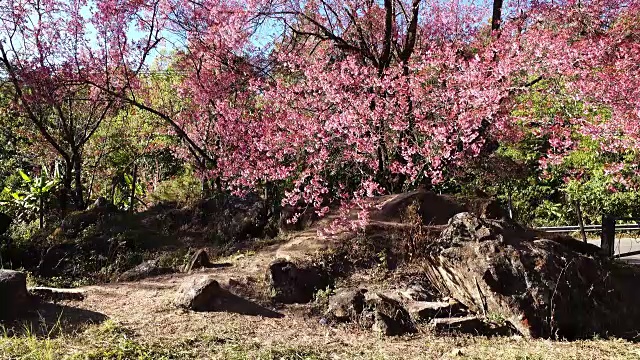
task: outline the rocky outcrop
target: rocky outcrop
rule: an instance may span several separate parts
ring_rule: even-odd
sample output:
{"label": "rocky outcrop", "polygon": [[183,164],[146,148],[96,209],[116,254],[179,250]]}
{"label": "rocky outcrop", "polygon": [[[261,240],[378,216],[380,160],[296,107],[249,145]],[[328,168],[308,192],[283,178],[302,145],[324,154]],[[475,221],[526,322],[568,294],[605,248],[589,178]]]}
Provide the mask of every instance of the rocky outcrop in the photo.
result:
{"label": "rocky outcrop", "polygon": [[409,313],[402,305],[399,301],[377,293],[367,299],[365,307],[363,311],[360,315],[360,325],[366,328],[370,328],[375,332],[387,336],[395,336],[409,333],[413,333],[417,331]]}
{"label": "rocky outcrop", "polygon": [[0,270],[0,320],[5,320],[17,318],[30,308],[31,300],[26,285],[26,278],[25,274],[17,271],[9,270]]}
{"label": "rocky outcrop", "polygon": [[202,201],[195,206],[191,219],[200,226],[204,226],[208,228],[223,240],[227,242],[234,241],[239,241],[262,236],[267,225],[266,210],[264,201],[254,193],[250,193],[245,196],[241,197],[225,194],[218,194],[211,198]]}
{"label": "rocky outcrop", "polygon": [[466,309],[461,304],[456,301],[412,301],[407,303],[406,308],[413,319],[417,321],[429,321],[435,318],[454,317],[460,316],[466,314]]}
{"label": "rocky outcrop", "polygon": [[431,283],[443,293],[455,298],[475,313],[486,316],[493,315],[507,320],[523,335],[529,337],[559,337],[574,338],[596,334],[626,337],[634,334],[640,321],[640,311],[635,302],[640,294],[640,274],[637,269],[626,266],[580,251],[580,247],[543,238],[538,234],[526,230],[509,222],[484,219],[469,213],[461,213],[454,216],[433,247],[425,268]]}
{"label": "rocky outcrop", "polygon": [[118,211],[115,207],[109,206],[101,206],[99,207],[93,207],[84,211],[80,211],[72,213],[65,218],[61,223],[60,230],[65,237],[72,238],[78,236],[81,232],[91,226],[105,221],[110,217],[118,213]]}
{"label": "rocky outcrop", "polygon": [[370,215],[371,220],[377,221],[394,222],[404,222],[407,211],[410,206],[417,206],[417,214],[425,225],[445,225],[451,217],[462,212],[470,212],[481,218],[501,219],[504,215],[499,204],[494,199],[476,198],[461,198],[452,196],[436,194],[430,191],[422,190],[393,195],[378,197],[373,200],[373,208]]}

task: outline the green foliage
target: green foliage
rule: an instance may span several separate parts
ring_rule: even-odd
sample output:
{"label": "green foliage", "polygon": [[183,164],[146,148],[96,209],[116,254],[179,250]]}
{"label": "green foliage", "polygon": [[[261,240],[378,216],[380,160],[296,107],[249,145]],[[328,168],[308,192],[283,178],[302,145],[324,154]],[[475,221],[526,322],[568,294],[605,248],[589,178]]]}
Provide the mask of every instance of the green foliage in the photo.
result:
{"label": "green foliage", "polygon": [[51,176],[46,167],[42,167],[42,171],[40,175],[30,176],[20,169],[16,170],[22,181],[16,184],[14,188],[5,187],[0,194],[0,210],[6,209],[13,214],[16,220],[26,223],[33,221],[44,211],[44,208],[53,198],[54,193],[60,184],[60,177],[59,172],[56,168]]}
{"label": "green foliage", "polygon": [[155,189],[150,193],[149,197],[153,203],[168,202],[174,202],[183,205],[193,204],[194,203],[202,198],[202,184],[200,180],[195,177],[192,171],[185,171],[185,173],[174,178],[158,183]]}

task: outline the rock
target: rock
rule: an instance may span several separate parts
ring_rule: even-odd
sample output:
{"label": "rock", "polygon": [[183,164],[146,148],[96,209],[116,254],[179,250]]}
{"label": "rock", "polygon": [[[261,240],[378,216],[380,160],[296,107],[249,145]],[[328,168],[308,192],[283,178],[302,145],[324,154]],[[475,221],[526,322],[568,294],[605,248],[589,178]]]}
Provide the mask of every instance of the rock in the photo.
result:
{"label": "rock", "polygon": [[10,217],[4,213],[0,212],[0,235],[2,235],[8,230],[10,225],[12,221],[11,217]]}
{"label": "rock", "polygon": [[402,335],[408,333],[415,333],[416,329],[408,312],[403,307],[401,303],[382,294],[377,293],[367,299],[365,308],[360,317],[361,320],[360,325],[363,327],[371,327],[373,331],[386,336],[391,336]]}
{"label": "rock", "polygon": [[106,219],[119,213],[119,210],[114,206],[107,206],[109,205],[101,207],[92,207],[86,210],[74,212],[68,215],[61,223],[60,230],[67,238],[75,238],[84,230],[93,225],[97,225],[100,223],[104,223]]}
{"label": "rock", "polygon": [[486,324],[476,316],[468,316],[466,317],[440,318],[436,318],[431,321],[430,324],[434,331],[439,332],[451,332],[471,334],[477,335],[486,333]]}
{"label": "rock", "polygon": [[417,321],[428,321],[434,318],[443,318],[455,316],[460,316],[465,314],[464,307],[459,303],[454,301],[450,302],[435,302],[413,301],[407,303],[405,306],[412,318]]}
{"label": "rock", "polygon": [[301,267],[285,259],[275,259],[269,266],[266,276],[273,294],[273,299],[279,302],[286,303],[306,303],[313,300],[314,295],[318,290],[325,289],[330,283],[329,277],[320,270],[313,266],[305,267]]}
{"label": "rock", "polygon": [[26,275],[20,272],[11,270],[0,270],[0,320],[5,320],[17,318],[29,308],[30,304],[30,297],[26,285]]}
{"label": "rock", "polygon": [[188,279],[179,289],[174,300],[175,305],[184,309],[196,311],[212,311],[236,313],[245,315],[258,316],[272,318],[282,318],[284,315],[233,293],[220,284],[213,276],[205,275]]}
{"label": "rock", "polygon": [[329,300],[329,304],[327,314],[338,321],[348,321],[357,320],[364,308],[365,304],[365,297],[366,289],[343,289],[336,292]]}
{"label": "rock", "polygon": [[179,289],[174,303],[179,307],[190,310],[199,311],[210,311],[215,310],[220,307],[221,298],[225,292],[216,279],[210,276],[200,276],[192,279],[184,283]]}
{"label": "rock", "polygon": [[64,289],[44,287],[34,287],[27,290],[34,296],[35,296],[41,300],[50,302],[67,301],[81,301],[85,299],[85,295],[82,291],[75,289]]}
{"label": "rock", "polygon": [[433,300],[434,296],[431,291],[428,290],[427,287],[421,284],[410,284],[406,289],[399,292],[405,299],[412,301],[428,301]]}
{"label": "rock", "polygon": [[118,281],[134,281],[149,277],[162,275],[174,272],[173,268],[163,267],[159,266],[157,260],[149,260],[151,261],[146,261],[140,264],[134,268],[127,271],[123,273],[118,277]]}
{"label": "rock", "polygon": [[262,236],[267,225],[268,219],[266,218],[265,203],[256,193],[249,193],[242,197],[220,193],[211,198],[201,201],[195,206],[192,217],[195,222],[207,227],[214,232],[224,241],[239,241]]}
{"label": "rock", "polygon": [[199,249],[191,258],[189,262],[185,267],[183,272],[189,272],[201,268],[209,268],[214,266],[210,261],[207,253],[205,249]]}
{"label": "rock", "polygon": [[635,333],[640,322],[640,309],[634,301],[640,297],[640,271],[635,268],[583,253],[570,246],[549,239],[539,238],[539,234],[528,231],[510,222],[482,219],[469,213],[462,213],[454,216],[435,243],[432,253],[427,256],[425,270],[432,284],[442,292],[458,300],[473,312],[483,315],[494,314],[506,320],[525,337],[563,337],[568,338],[585,337],[594,335],[628,337]]}
{"label": "rock", "polygon": [[374,200],[374,210],[371,210],[370,216],[371,220],[380,221],[385,221],[402,222],[409,206],[418,205],[417,213],[425,225],[443,225],[447,223],[450,218],[456,214],[464,212],[471,212],[479,217],[498,219],[504,217],[503,212],[498,202],[492,199],[480,198],[460,198],[452,196],[443,195],[439,195],[429,191],[420,189],[415,191],[399,194],[379,197]]}

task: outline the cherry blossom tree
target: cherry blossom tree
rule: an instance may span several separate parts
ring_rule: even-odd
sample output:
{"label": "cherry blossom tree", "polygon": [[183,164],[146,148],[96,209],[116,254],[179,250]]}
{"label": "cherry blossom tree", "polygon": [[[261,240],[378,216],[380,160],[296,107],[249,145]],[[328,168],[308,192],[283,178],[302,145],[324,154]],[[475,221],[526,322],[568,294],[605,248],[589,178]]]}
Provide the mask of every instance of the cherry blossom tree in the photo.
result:
{"label": "cherry blossom tree", "polygon": [[[183,141],[176,153],[195,162],[203,179],[213,179],[220,189],[250,190],[274,182],[286,189],[285,203],[314,205],[321,214],[332,201],[439,184],[468,161],[491,154],[499,143],[517,142],[532,132],[547,139],[551,150],[540,163],[556,163],[578,146],[581,138],[601,139],[602,151],[621,153],[638,147],[638,128],[639,0],[576,0],[519,2],[514,5],[500,1],[380,0],[274,0],[222,1],[145,0],[45,1],[3,0],[3,67],[16,89],[16,100],[38,128],[39,105],[59,102],[66,97],[51,89],[69,84],[79,87],[96,103],[127,104],[164,119],[168,129]],[[541,94],[571,106],[542,119],[521,111],[531,94]],[[159,101],[148,80],[160,74],[172,78],[172,101]],[[281,33],[272,44],[258,48],[253,39],[266,26]],[[44,138],[63,156],[50,132],[40,130]],[[168,65],[154,69],[149,65],[160,58]]]}
{"label": "cherry blossom tree", "polygon": [[115,99],[84,83],[75,70],[82,48],[86,46],[86,40],[83,35],[81,9],[84,3],[80,1],[33,1],[8,0],[2,2],[0,13],[0,65],[6,80],[12,87],[15,108],[37,129],[38,138],[60,157],[65,169],[62,180],[63,190],[60,200],[63,211],[67,208],[69,194],[75,206],[82,209],[85,205],[82,182],[83,148],[103,121],[118,104]]}
{"label": "cherry blossom tree", "polygon": [[[603,149],[619,151],[637,146],[638,72],[637,1],[588,1],[540,2],[504,9],[498,0],[490,4],[426,1],[332,1],[276,2],[265,14],[282,22],[288,33],[274,55],[280,65],[260,92],[263,99],[260,115],[252,119],[250,134],[244,137],[243,153],[232,156],[224,168],[232,171],[240,164],[239,181],[247,187],[265,179],[292,181],[286,201],[292,204],[303,202],[325,210],[326,200],[357,197],[439,183],[455,168],[474,158],[492,152],[498,142],[517,142],[530,130],[548,139],[552,151],[541,162],[556,161],[571,151],[580,136],[603,137]],[[515,114],[526,94],[546,93],[560,101],[570,99],[581,104],[582,112],[549,119],[524,118]],[[494,18],[488,22],[490,10]]]}

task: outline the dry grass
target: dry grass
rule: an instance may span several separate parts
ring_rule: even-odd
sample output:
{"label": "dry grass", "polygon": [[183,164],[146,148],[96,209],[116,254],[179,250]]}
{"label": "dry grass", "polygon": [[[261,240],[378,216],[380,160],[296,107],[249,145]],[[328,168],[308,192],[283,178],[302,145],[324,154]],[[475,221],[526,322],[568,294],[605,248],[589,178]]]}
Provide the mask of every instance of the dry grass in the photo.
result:
{"label": "dry grass", "polygon": [[39,338],[28,333],[18,337],[0,336],[0,358],[5,359],[172,359],[261,359],[270,360],[365,359],[369,360],[388,359],[545,359],[559,360],[580,359],[640,359],[640,345],[618,340],[593,340],[573,342],[556,342],[541,340],[527,340],[511,337],[457,337],[451,336],[439,337],[424,335],[407,338],[377,338],[369,333],[363,340],[358,333],[351,337],[347,335],[314,337],[301,336],[293,342],[280,340],[274,331],[270,341],[259,340],[234,331],[218,334],[207,332],[194,336],[181,337],[178,333],[173,340],[145,338],[135,334],[112,320],[102,324],[90,326],[78,334],[60,336],[55,338]]}
{"label": "dry grass", "polygon": [[[177,359],[262,359],[269,360],[368,359],[544,359],[557,360],[580,359],[640,359],[640,345],[620,340],[591,340],[571,342],[557,342],[542,340],[526,340],[515,337],[436,336],[426,330],[409,337],[381,338],[354,325],[324,326],[312,310],[314,304],[289,306],[272,309],[283,314],[283,318],[268,318],[229,312],[196,313],[180,310],[172,304],[177,288],[192,276],[213,275],[222,283],[229,279],[251,283],[257,289],[263,286],[264,272],[269,262],[275,257],[286,255],[293,257],[318,252],[332,245],[310,235],[302,241],[287,238],[284,244],[271,244],[255,252],[249,252],[223,260],[234,263],[234,267],[205,270],[194,274],[173,274],[130,283],[117,283],[83,288],[86,298],[81,302],[64,302],[53,309],[62,309],[62,313],[50,313],[49,318],[58,319],[39,331],[23,331],[14,337],[8,332],[0,336],[0,359]],[[85,324],[82,317],[90,315],[97,320],[100,324]],[[350,281],[371,281],[369,277],[362,279],[367,274],[360,273]],[[398,280],[386,274],[383,278],[390,283]],[[272,307],[256,297],[251,297],[265,307]]]}

